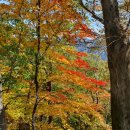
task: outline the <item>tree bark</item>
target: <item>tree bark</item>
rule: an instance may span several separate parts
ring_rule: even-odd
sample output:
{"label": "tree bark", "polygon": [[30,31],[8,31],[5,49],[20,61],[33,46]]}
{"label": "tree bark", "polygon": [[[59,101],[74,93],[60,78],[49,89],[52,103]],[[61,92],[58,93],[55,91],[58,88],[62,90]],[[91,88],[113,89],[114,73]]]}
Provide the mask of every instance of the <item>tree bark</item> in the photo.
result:
{"label": "tree bark", "polygon": [[39,74],[39,67],[40,63],[39,59],[40,53],[41,37],[41,19],[40,15],[41,7],[41,0],[37,0],[36,2],[37,8],[38,6],[37,13],[37,51],[35,55],[35,74],[34,78],[35,90],[35,101],[33,110],[32,115],[32,130],[36,130],[35,125],[35,120],[37,108],[39,100],[39,94],[38,96],[39,86],[38,76]]}
{"label": "tree bark", "polygon": [[112,124],[112,129],[115,130],[130,130],[130,43],[123,30],[120,23],[119,15],[118,4],[117,0],[101,0],[102,7],[103,13],[104,22],[106,39],[107,44],[108,60],[108,66],[110,71],[111,91],[111,106]]}
{"label": "tree bark", "polygon": [[0,130],[6,130],[5,116],[5,112],[3,107],[2,98],[2,78],[0,74]]}
{"label": "tree bark", "polygon": [[19,125],[19,129],[17,130],[30,130],[30,125],[27,123],[22,123],[20,124]]}

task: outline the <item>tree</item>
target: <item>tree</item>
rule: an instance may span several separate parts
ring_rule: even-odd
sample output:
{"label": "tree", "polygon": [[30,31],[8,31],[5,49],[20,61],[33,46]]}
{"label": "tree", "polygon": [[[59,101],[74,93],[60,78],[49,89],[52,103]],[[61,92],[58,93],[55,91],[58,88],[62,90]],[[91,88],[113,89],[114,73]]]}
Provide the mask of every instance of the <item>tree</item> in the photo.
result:
{"label": "tree", "polygon": [[3,107],[2,96],[2,76],[0,74],[0,129],[6,130],[4,129],[6,129],[5,120],[5,111]]}
{"label": "tree", "polygon": [[[122,26],[121,19],[120,21],[119,6],[119,1],[117,0],[101,0],[101,4],[103,13],[103,19],[97,16],[95,12],[89,9],[88,8],[88,7],[84,5],[83,1],[80,0],[80,5],[87,11],[96,19],[102,23],[104,24],[105,30],[105,36],[107,45],[108,59],[108,65],[110,73],[111,89],[111,110],[112,122],[112,126],[113,130],[130,130],[130,81],[130,39],[129,41],[127,32],[129,29],[130,19],[128,22],[125,28],[125,30]],[[127,11],[129,11],[129,2],[126,2],[125,4],[127,8]]]}
{"label": "tree", "polygon": [[103,88],[106,83],[100,80],[92,78],[88,73],[94,69],[91,65],[82,58],[87,55],[86,53],[78,52],[74,49],[77,37],[81,39],[85,37],[96,37],[93,33],[86,25],[82,23],[82,18],[73,6],[72,0],[63,1],[55,0],[43,0],[45,1],[35,0],[30,1],[26,0],[10,0],[10,4],[6,5],[2,4],[0,12],[1,16],[1,28],[4,27],[0,33],[1,34],[0,49],[1,51],[0,56],[1,66],[5,67],[6,71],[1,74],[4,80],[3,85],[4,90],[3,97],[4,106],[7,106],[6,112],[8,120],[8,129],[51,129],[77,129],[102,129],[106,128],[102,115],[100,114],[103,110],[99,102],[95,103],[90,92],[93,92],[93,96],[97,92],[102,93],[106,92],[109,95]]}

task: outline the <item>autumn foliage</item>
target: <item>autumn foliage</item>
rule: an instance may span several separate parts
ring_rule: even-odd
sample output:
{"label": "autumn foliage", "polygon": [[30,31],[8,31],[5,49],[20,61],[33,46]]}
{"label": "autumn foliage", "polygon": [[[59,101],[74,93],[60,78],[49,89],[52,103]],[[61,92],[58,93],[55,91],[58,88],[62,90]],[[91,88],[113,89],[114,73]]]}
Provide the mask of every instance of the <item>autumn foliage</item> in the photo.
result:
{"label": "autumn foliage", "polygon": [[32,129],[35,128],[40,130],[58,129],[56,130],[65,129],[69,130],[78,129],[76,130],[89,128],[93,130],[100,129],[100,130],[107,129],[107,125],[105,125],[104,118],[101,113],[103,113],[104,109],[102,103],[94,103],[93,95],[99,94],[96,98],[103,99],[104,97],[109,98],[109,94],[106,90],[108,83],[107,81],[98,80],[88,73],[96,73],[98,70],[87,61],[88,54],[84,52],[78,52],[75,46],[77,38],[83,39],[88,37],[93,39],[96,37],[86,24],[82,23],[83,18],[74,7],[75,7],[75,3],[71,0],[44,0],[40,2],[34,0],[30,1],[26,0],[25,1],[17,0],[9,0],[10,5],[0,4],[0,12],[1,16],[0,27],[1,31],[0,34],[0,72],[3,78],[3,102],[5,107],[7,124],[9,130],[18,129],[25,123]]}

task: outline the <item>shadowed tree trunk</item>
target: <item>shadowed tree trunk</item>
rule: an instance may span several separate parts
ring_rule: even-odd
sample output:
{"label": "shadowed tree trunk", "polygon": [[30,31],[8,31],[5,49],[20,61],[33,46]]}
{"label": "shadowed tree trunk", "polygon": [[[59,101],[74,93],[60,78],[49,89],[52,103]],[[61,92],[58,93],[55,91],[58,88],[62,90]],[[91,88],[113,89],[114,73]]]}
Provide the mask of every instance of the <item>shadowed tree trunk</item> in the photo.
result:
{"label": "shadowed tree trunk", "polygon": [[107,46],[108,58],[108,65],[110,73],[111,89],[111,107],[112,125],[112,129],[115,130],[130,130],[130,41],[127,36],[126,33],[129,28],[130,20],[130,18],[128,24],[126,25],[126,29],[123,30],[123,26],[122,28],[121,25],[118,8],[119,8],[118,2],[120,1],[116,0],[101,0],[102,9],[103,13],[103,19],[97,16],[94,11],[90,10],[86,5],[85,7],[83,0],[80,0],[80,5],[88,12],[92,15],[92,17],[104,24],[105,30],[105,34]]}
{"label": "shadowed tree trunk", "polygon": [[32,114],[32,130],[36,130],[35,125],[35,121],[37,108],[39,100],[39,94],[38,96],[39,88],[39,80],[38,82],[39,69],[40,61],[39,61],[41,42],[41,19],[40,15],[41,9],[41,0],[37,0],[36,3],[37,9],[38,7],[37,12],[37,28],[36,26],[37,34],[37,51],[35,55],[35,74],[34,78],[35,90],[35,98],[36,96],[34,106]]}
{"label": "shadowed tree trunk", "polygon": [[[46,90],[49,92],[51,92],[52,88],[52,84],[50,80],[49,82],[47,82],[46,86]],[[48,124],[50,124],[52,122],[53,118],[54,117],[50,116],[48,118]],[[49,101],[48,104],[51,104]]]}
{"label": "shadowed tree trunk", "polygon": [[27,123],[23,123],[19,124],[19,130],[30,130],[30,125]]}
{"label": "shadowed tree trunk", "polygon": [[2,98],[2,78],[0,74],[0,130],[6,130],[5,117],[5,112],[3,107]]}
{"label": "shadowed tree trunk", "polygon": [[111,104],[112,126],[113,130],[130,130],[130,43],[123,30],[120,24],[118,5],[118,4],[117,0],[101,0],[102,8],[103,12],[103,16],[105,29],[106,40],[107,44],[108,58],[108,64],[110,72],[111,90]]}

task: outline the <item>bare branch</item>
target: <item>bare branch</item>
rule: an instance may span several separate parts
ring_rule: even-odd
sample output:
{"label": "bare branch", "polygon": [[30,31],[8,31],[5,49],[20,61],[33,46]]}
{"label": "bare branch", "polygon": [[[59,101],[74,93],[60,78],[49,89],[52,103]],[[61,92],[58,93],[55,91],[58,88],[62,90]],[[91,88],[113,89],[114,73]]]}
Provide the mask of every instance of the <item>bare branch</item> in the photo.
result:
{"label": "bare branch", "polygon": [[104,24],[104,20],[95,14],[95,12],[90,10],[91,9],[89,9],[84,5],[82,0],[80,0],[80,4],[85,10],[91,14],[93,18],[97,20],[103,24]]}
{"label": "bare branch", "polygon": [[128,28],[129,30],[130,22],[130,17],[129,20],[126,26],[125,32],[127,32]]}

